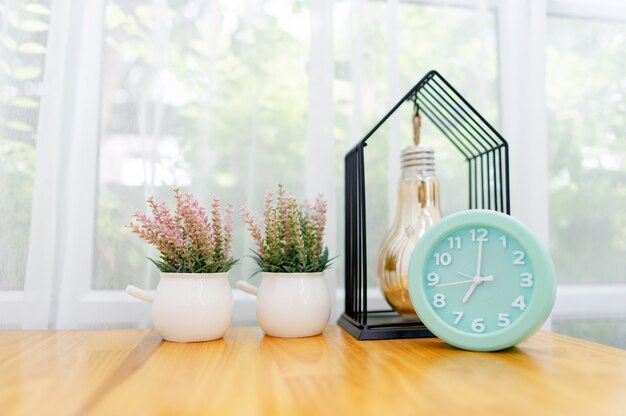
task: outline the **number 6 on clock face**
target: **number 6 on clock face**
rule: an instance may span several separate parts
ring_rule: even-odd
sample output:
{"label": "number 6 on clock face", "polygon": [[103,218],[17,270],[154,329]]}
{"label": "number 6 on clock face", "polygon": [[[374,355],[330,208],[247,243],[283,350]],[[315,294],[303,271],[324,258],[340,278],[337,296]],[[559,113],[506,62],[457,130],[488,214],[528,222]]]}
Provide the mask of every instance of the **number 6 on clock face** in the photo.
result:
{"label": "number 6 on clock face", "polygon": [[452,344],[466,349],[487,350],[501,349],[515,344],[538,328],[548,315],[554,301],[554,270],[548,254],[531,232],[516,220],[506,215],[491,211],[473,210],[457,213],[445,218],[431,228],[421,239],[413,254],[409,269],[409,290],[415,310],[427,327],[436,335]]}

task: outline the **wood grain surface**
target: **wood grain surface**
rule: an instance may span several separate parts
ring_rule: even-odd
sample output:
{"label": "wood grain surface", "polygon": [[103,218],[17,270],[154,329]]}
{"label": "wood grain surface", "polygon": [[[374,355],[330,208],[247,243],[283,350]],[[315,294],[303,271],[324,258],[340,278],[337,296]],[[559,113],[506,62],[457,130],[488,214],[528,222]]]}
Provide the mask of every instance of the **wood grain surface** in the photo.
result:
{"label": "wood grain surface", "polygon": [[350,414],[413,415],[626,415],[626,351],[544,332],[539,333],[516,348],[496,353],[477,353],[458,350],[436,339],[357,341],[335,325],[329,325],[322,336],[300,339],[267,338],[258,328],[231,328],[224,339],[205,343],[179,344],[162,341],[155,331],[141,330],[33,331],[0,331],[0,415],[174,415],[189,414],[346,415]]}

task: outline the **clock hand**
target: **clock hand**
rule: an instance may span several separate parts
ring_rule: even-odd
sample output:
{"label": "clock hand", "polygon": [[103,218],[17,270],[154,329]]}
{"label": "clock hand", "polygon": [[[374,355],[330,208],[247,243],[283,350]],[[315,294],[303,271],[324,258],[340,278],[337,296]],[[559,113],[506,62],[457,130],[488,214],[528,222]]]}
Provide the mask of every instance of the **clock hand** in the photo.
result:
{"label": "clock hand", "polygon": [[[494,280],[492,275],[487,276],[481,277],[480,276],[481,282],[486,281],[492,281]],[[457,272],[459,275],[470,278],[470,279],[474,279],[474,277],[461,272]]]}
{"label": "clock hand", "polygon": [[463,303],[466,303],[469,299],[473,293],[476,288],[478,287],[478,283],[474,282],[467,292],[466,293],[462,300]]}
{"label": "clock hand", "polygon": [[471,280],[474,282],[470,287],[464,296],[462,300],[463,303],[466,303],[469,299],[477,287],[483,283],[485,281],[493,281],[493,275],[483,277],[477,276]]}
{"label": "clock hand", "polygon": [[462,284],[473,282],[473,279],[469,279],[471,280],[466,280],[455,282],[439,284],[434,287],[437,287],[446,286]]}
{"label": "clock hand", "polygon": [[480,276],[481,274],[481,270],[482,250],[482,245],[483,241],[481,238],[479,241],[478,251],[477,266],[476,276]]}

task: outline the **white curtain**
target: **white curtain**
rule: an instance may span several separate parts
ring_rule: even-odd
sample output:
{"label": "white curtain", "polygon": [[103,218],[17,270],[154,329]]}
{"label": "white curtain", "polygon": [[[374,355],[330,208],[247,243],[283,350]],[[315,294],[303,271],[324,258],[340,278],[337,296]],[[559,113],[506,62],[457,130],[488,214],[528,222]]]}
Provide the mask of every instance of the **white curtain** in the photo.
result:
{"label": "white curtain", "polygon": [[[124,228],[134,210],[143,208],[148,195],[171,202],[173,186],[189,190],[206,203],[212,194],[235,204],[261,208],[262,193],[282,182],[301,199],[323,192],[330,206],[327,245],[340,258],[326,276],[337,297],[333,319],[341,312],[343,266],[343,155],[427,70],[438,69],[510,142],[513,213],[550,245],[561,283],[554,318],[556,330],[621,345],[626,321],[623,206],[624,184],[623,110],[626,21],[626,11],[618,1],[484,0],[324,0],[315,2],[164,0],[18,0],[1,2],[0,15],[0,184],[4,198],[0,198],[0,327],[31,328],[63,328],[149,326],[151,309],[122,292],[127,283],[154,289],[159,275],[144,257],[153,252]],[[394,116],[368,147],[368,258],[372,263],[394,209],[398,151],[410,141],[409,109]],[[466,208],[466,169],[453,147],[426,121],[423,136],[436,150],[444,214]],[[235,290],[235,323],[255,324],[253,299]],[[244,258],[251,243],[240,220],[235,231],[235,254]],[[246,258],[231,272],[231,281],[251,275],[252,263]],[[370,306],[386,308],[370,272]],[[576,244],[579,229],[600,244]],[[597,268],[578,265],[582,259],[602,259]]]}
{"label": "white curtain", "polygon": [[[323,1],[306,8],[297,3],[241,1],[237,2],[169,1],[103,1],[85,2],[56,0],[50,5],[39,5],[49,18],[43,76],[35,86],[41,89],[34,148],[36,161],[32,183],[32,204],[27,253],[23,275],[15,285],[15,291],[4,291],[3,325],[27,328],[57,328],[144,325],[150,322],[149,305],[140,305],[122,292],[129,282],[153,289],[159,276],[144,257],[152,252],[124,228],[134,210],[143,208],[149,195],[171,202],[173,186],[191,191],[205,204],[213,194],[238,206],[245,204],[260,210],[264,192],[282,182],[300,198],[310,198],[322,192],[329,201],[328,247],[336,253],[335,175],[332,100],[333,61],[332,50],[332,2]],[[237,292],[236,320],[254,323],[253,300]],[[236,232],[235,255],[248,256],[250,243],[240,220]],[[5,14],[7,22],[13,14],[26,21],[30,16],[27,3],[12,3]],[[245,258],[231,274],[231,280],[248,277],[253,271],[252,262]],[[335,272],[325,274],[334,292]]]}
{"label": "white curtain", "polygon": [[96,177],[99,91],[93,87],[100,82],[101,67],[100,46],[102,38],[101,4],[94,2],[75,4],[68,2],[54,2],[51,11],[51,27],[48,33],[48,46],[37,129],[36,162],[32,198],[32,210],[29,242],[24,284],[24,301],[22,311],[22,327],[28,328],[55,327],[58,321],[68,320],[74,311],[72,307],[79,290],[88,284],[82,276],[88,276],[91,270],[88,260],[93,250],[93,239],[90,232],[95,216],[95,187],[92,180]]}

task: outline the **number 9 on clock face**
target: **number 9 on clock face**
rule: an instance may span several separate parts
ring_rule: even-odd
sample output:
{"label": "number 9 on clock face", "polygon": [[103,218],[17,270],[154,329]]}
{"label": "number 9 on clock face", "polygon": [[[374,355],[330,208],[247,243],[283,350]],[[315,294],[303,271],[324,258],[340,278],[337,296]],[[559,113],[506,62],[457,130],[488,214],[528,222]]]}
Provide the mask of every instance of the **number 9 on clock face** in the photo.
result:
{"label": "number 9 on clock face", "polygon": [[553,305],[555,287],[554,270],[549,255],[544,247],[525,226],[513,218],[493,211],[473,210],[455,214],[439,222],[424,235],[414,252],[409,270],[409,287],[412,301],[418,314],[426,326],[437,336],[458,347],[476,350],[495,350],[509,347],[530,335],[545,321]]}

